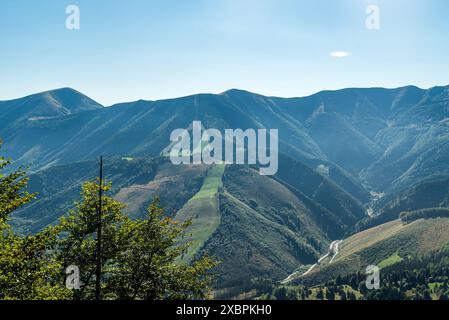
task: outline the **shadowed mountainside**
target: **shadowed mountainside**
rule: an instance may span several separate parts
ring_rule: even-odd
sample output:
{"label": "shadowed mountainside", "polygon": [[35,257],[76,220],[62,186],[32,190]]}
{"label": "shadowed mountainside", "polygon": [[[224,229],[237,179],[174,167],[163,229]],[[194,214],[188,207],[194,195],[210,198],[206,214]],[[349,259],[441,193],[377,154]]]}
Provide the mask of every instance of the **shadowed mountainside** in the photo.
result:
{"label": "shadowed mountainside", "polygon": [[[321,165],[325,169],[339,170],[351,179],[359,181],[375,191],[394,190],[402,189],[435,173],[435,171],[449,173],[449,142],[449,87],[436,87],[426,90],[410,86],[396,89],[347,89],[335,91],[324,91],[308,97],[287,99],[263,96],[239,90],[231,90],[219,95],[203,94],[161,101],[141,101],[119,104],[105,109],[73,90],[67,89],[52,91],[13,101],[0,102],[0,133],[5,141],[5,151],[20,163],[30,165],[34,170],[53,165],[91,159],[102,155],[158,156],[169,143],[169,134],[176,128],[189,128],[194,120],[202,121],[204,127],[222,130],[226,128],[279,128],[279,151],[315,168]],[[40,107],[25,107],[29,105]]]}

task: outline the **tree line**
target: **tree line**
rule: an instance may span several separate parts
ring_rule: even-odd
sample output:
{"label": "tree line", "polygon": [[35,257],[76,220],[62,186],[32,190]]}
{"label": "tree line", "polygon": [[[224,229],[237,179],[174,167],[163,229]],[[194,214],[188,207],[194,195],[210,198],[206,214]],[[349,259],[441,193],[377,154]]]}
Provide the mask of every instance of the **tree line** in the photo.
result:
{"label": "tree line", "polygon": [[425,219],[438,218],[449,217],[449,210],[448,208],[444,208],[440,207],[442,208],[431,208],[421,209],[413,211],[401,212],[399,216],[401,220],[404,224],[406,224],[410,223],[419,219]]}

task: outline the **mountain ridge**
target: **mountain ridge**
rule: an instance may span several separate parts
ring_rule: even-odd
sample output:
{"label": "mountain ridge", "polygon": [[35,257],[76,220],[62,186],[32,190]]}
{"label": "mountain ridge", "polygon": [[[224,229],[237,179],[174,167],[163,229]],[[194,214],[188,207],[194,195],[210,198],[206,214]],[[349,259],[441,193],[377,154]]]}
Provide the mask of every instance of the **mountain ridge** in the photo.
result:
{"label": "mountain ridge", "polygon": [[[398,189],[427,176],[435,163],[446,163],[445,150],[449,152],[449,146],[444,142],[449,134],[447,123],[449,118],[449,86],[439,86],[424,90],[412,85],[393,89],[379,88],[353,88],[331,91],[322,91],[310,96],[299,98],[269,97],[234,88],[221,94],[200,94],[166,100],[129,102],[103,107],[72,89],[60,89],[49,94],[63,103],[64,91],[76,96],[68,101],[87,101],[85,108],[89,109],[82,112],[51,112],[45,115],[21,111],[30,98],[0,102],[0,135],[5,141],[5,151],[20,164],[30,165],[33,171],[53,165],[96,158],[101,154],[107,155],[157,156],[167,147],[171,130],[179,128],[189,128],[193,120],[202,121],[205,128],[215,128],[221,130],[228,128],[280,128],[279,145],[280,151],[308,165],[338,166],[373,190]],[[35,108],[52,110],[53,102],[39,103]],[[449,171],[444,166],[440,165],[438,170]]]}

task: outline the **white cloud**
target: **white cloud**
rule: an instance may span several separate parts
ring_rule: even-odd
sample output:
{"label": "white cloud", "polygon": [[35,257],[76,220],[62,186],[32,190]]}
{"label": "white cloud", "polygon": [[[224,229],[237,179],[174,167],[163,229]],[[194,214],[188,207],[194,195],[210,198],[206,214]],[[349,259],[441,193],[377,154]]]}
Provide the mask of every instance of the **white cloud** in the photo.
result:
{"label": "white cloud", "polygon": [[331,52],[330,55],[331,56],[335,58],[344,58],[350,56],[351,54],[350,52],[342,51],[334,51],[336,52]]}

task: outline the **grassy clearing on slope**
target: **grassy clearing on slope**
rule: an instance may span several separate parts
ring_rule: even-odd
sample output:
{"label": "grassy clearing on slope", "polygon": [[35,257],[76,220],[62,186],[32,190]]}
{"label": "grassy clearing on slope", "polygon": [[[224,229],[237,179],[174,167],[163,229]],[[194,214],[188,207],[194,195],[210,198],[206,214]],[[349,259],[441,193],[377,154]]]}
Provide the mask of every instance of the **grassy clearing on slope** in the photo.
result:
{"label": "grassy clearing on slope", "polygon": [[218,191],[218,188],[222,187],[222,176],[224,172],[225,165],[220,164],[214,166],[210,168],[208,172],[204,182],[200,190],[192,199],[193,200],[205,199],[209,199],[216,196]]}
{"label": "grassy clearing on slope", "polygon": [[366,230],[356,234],[350,237],[343,242],[340,248],[340,252],[335,261],[341,260],[348,256],[360,251],[365,248],[367,248],[381,241],[392,237],[401,231],[405,227],[400,220],[394,220],[396,221],[389,222],[371,229]]}
{"label": "grassy clearing on slope", "polygon": [[226,165],[220,164],[210,168],[205,179],[200,191],[191,198],[176,215],[175,220],[182,221],[193,217],[193,222],[188,231],[189,236],[187,240],[191,242],[191,246],[184,258],[185,261],[190,261],[211,235],[216,229],[220,222],[220,217],[218,201],[218,190],[222,185],[222,176]]}
{"label": "grassy clearing on slope", "polygon": [[404,259],[397,253],[396,253],[385,259],[378,264],[378,267],[382,269],[395,264],[402,261]]}

